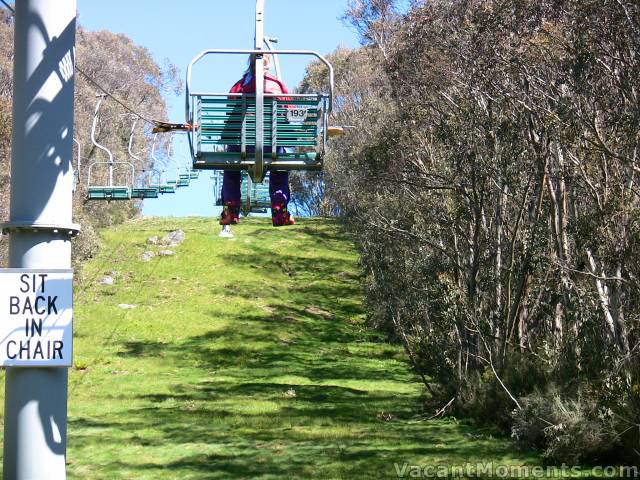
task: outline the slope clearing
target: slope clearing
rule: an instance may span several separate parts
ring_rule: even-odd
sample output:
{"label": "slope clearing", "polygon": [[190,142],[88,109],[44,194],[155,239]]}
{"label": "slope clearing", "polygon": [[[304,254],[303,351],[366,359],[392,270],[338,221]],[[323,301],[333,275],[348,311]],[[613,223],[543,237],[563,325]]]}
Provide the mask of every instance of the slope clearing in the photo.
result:
{"label": "slope clearing", "polygon": [[[233,240],[216,238],[217,228],[209,218],[138,220],[103,232],[104,247],[76,278],[74,366],[70,377],[68,469],[71,479],[279,479],[396,478],[403,465],[461,465],[492,462],[502,465],[537,464],[537,458],[516,452],[513,444],[450,420],[426,420],[420,409],[421,385],[411,372],[401,347],[387,344],[365,328],[354,247],[331,221],[308,219],[289,229],[272,229],[266,219],[244,219]],[[174,255],[156,255],[168,247],[149,245],[146,239],[179,229],[186,233],[186,241],[170,249]],[[147,262],[140,258],[147,250],[157,254]],[[102,284],[107,275],[113,279],[113,285]]]}

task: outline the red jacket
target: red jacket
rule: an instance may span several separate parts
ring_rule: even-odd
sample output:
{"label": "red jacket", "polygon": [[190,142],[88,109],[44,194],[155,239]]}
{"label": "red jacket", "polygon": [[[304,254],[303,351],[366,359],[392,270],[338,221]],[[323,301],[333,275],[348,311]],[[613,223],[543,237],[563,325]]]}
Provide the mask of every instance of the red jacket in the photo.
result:
{"label": "red jacket", "polygon": [[[276,94],[279,93],[289,93],[284,83],[268,72],[265,72],[264,77],[264,93]],[[237,82],[233,86],[230,91],[230,93],[255,93],[255,79],[251,73],[247,73]],[[247,78],[250,74],[251,78]]]}

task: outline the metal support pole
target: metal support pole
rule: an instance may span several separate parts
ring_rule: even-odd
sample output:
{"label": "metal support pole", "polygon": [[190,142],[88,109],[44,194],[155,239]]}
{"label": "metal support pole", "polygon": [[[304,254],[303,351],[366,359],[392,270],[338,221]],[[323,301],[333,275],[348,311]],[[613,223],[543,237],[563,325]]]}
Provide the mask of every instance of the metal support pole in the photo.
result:
{"label": "metal support pole", "polygon": [[[2,226],[3,231],[10,233],[9,267],[46,269],[70,268],[71,236],[78,232],[78,226],[72,224],[72,185],[74,69],[74,54],[76,19],[76,0],[19,0],[15,6],[15,39],[10,221]],[[67,368],[9,367],[6,372],[5,395],[3,479],[8,480],[60,480],[66,478],[65,466],[67,427]]]}
{"label": "metal support pole", "polygon": [[[260,182],[264,175],[264,74],[263,55],[257,54],[255,57],[255,75],[256,93],[255,150],[255,162],[253,170],[250,172],[252,177],[255,181]],[[263,50],[264,46],[264,6],[265,0],[256,0],[255,43],[255,50]]]}

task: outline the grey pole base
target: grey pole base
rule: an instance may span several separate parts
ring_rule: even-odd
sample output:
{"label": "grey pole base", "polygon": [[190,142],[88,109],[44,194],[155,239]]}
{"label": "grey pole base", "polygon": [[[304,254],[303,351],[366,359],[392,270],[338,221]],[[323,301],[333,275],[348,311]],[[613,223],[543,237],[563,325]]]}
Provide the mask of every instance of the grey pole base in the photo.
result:
{"label": "grey pole base", "polygon": [[[65,480],[66,442],[67,392],[68,368],[29,368],[13,367],[6,370],[6,379],[5,390],[13,390],[5,393],[5,411],[18,413],[4,418],[6,431],[18,432],[18,435],[5,435],[4,453],[12,458],[11,462],[4,462],[3,480],[27,479],[32,480]],[[47,452],[46,456],[35,463],[32,452]],[[49,392],[44,400],[42,395],[43,391]]]}

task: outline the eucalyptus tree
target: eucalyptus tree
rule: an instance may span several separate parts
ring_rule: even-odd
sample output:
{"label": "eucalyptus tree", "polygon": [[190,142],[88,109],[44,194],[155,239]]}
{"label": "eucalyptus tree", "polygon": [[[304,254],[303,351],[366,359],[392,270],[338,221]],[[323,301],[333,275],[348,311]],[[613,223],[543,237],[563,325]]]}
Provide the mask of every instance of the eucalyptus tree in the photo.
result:
{"label": "eucalyptus tree", "polygon": [[[405,344],[409,356],[429,387],[444,404],[509,427],[514,420],[521,427],[533,404],[530,397],[538,391],[563,403],[546,417],[550,457],[580,450],[593,458],[632,443],[640,408],[638,290],[638,172],[640,8],[636,2],[531,1],[413,2],[407,14],[399,14],[392,0],[355,0],[348,15],[362,34],[365,47],[344,56],[365,59],[364,63],[345,62],[337,74],[346,80],[338,115],[358,128],[335,145],[329,170],[335,178],[333,194],[348,217],[361,253],[371,322]],[[599,426],[598,433],[591,436],[579,433]]]}

